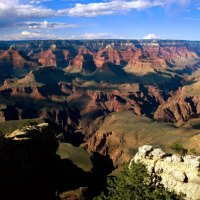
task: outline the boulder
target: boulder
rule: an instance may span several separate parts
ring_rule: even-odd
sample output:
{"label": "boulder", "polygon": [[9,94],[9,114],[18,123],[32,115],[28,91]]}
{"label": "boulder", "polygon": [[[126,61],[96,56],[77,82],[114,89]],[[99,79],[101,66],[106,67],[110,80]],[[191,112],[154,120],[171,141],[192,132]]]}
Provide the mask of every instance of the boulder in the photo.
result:
{"label": "boulder", "polygon": [[135,156],[131,161],[143,163],[146,167],[149,174],[152,179],[158,176],[159,183],[157,184],[161,184],[170,191],[174,191],[178,194],[184,194],[186,200],[200,200],[200,161],[199,156],[185,155],[187,156],[182,157],[178,155],[169,155],[160,149],[149,145],[145,145],[140,147],[138,152]]}

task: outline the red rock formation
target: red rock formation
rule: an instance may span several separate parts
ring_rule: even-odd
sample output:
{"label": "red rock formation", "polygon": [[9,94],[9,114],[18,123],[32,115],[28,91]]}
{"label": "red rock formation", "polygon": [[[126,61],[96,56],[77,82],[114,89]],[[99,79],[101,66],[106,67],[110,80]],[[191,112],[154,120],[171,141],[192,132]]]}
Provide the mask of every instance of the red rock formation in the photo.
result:
{"label": "red rock formation", "polygon": [[84,56],[82,55],[78,55],[72,60],[71,60],[69,64],[70,68],[70,69],[68,67],[68,70],[71,70],[69,69],[74,70],[78,72],[82,71],[84,59]]}
{"label": "red rock formation", "polygon": [[68,60],[68,57],[70,53],[69,50],[64,50],[62,51],[63,53],[65,61],[66,60]]}
{"label": "red rock formation", "polygon": [[37,63],[35,63],[30,61],[24,60],[26,59],[22,57],[18,51],[11,48],[7,50],[2,52],[0,55],[0,64],[5,65],[12,66],[13,69],[21,69],[25,67],[32,67],[36,68],[37,67]]}
{"label": "red rock formation", "polygon": [[190,64],[195,64],[196,62],[196,60],[195,59],[199,58],[198,57],[196,53],[191,51],[186,47],[180,47],[173,46],[169,47],[161,47],[160,49],[160,53],[168,62],[183,66]]}
{"label": "red rock formation", "polygon": [[85,47],[82,47],[78,49],[78,54],[86,54],[93,55],[94,53]]}
{"label": "red rock formation", "polygon": [[174,123],[178,122],[181,123],[181,122],[189,120],[190,118],[194,118],[200,116],[200,97],[173,97],[169,99],[168,100],[168,101],[160,105],[154,115],[154,119],[158,121],[170,122],[174,122]]}
{"label": "red rock formation", "polygon": [[152,59],[139,60],[137,61],[133,59],[124,67],[124,69],[126,72],[135,74],[140,75],[145,75],[149,73],[153,73],[158,69],[164,69],[168,66],[163,58],[156,58],[151,60]]}
{"label": "red rock formation", "polygon": [[73,127],[77,126],[77,117],[67,108],[61,108],[53,107],[53,106],[46,109],[45,108],[38,111],[38,117],[42,119],[46,119],[56,124],[67,131],[68,131],[69,135],[71,132],[71,128],[75,128]]}
{"label": "red rock formation", "polygon": [[89,54],[78,54],[76,57],[69,62],[69,65],[66,69],[65,67],[65,71],[69,72],[76,73],[87,71],[91,72],[95,70],[96,68],[96,67],[93,61],[93,57]]}
{"label": "red rock formation", "polygon": [[[157,108],[157,106],[164,102],[164,98],[161,91],[156,88],[151,86],[147,87],[139,87],[138,85],[138,90],[134,92],[127,90],[123,87],[119,90],[110,90],[106,91],[90,90],[82,91],[79,89],[77,89],[76,93],[70,96],[70,104],[73,103],[74,107],[79,109],[81,115],[93,116],[93,115],[97,116],[99,115],[101,116],[104,112],[108,113],[113,112],[119,112],[127,110],[133,110],[138,116],[144,115],[148,115]],[[93,121],[96,118],[92,117]]]}
{"label": "red rock formation", "polygon": [[120,55],[119,52],[110,46],[107,46],[105,49],[101,50],[99,50],[96,54],[94,58],[95,65],[98,67],[102,67],[102,65],[106,62],[110,62],[117,65],[120,65],[121,61]]}
{"label": "red rock formation", "polygon": [[56,57],[52,50],[46,50],[48,51],[43,51],[39,53],[36,57],[38,58],[38,62],[40,63],[44,66],[55,66],[56,68],[57,64],[56,61]]}
{"label": "red rock formation", "polygon": [[140,56],[142,55],[142,51],[141,50],[134,47],[129,47],[129,48],[125,50],[122,50],[118,53],[120,53],[121,60],[121,64],[122,62],[127,63],[131,60],[133,60],[137,61]]}
{"label": "red rock formation", "polygon": [[105,156],[109,156],[111,159],[113,163],[115,168],[122,165],[130,160],[130,157],[126,154],[124,153],[122,148],[120,147],[123,145],[121,145],[123,141],[119,138],[115,136],[114,135],[112,132],[104,133],[100,132],[96,132],[94,136],[88,140],[89,141],[85,144],[85,148],[90,152],[97,152],[102,155]]}
{"label": "red rock formation", "polygon": [[94,62],[97,67],[97,68],[101,68],[106,61],[105,57],[101,57],[101,53],[98,52],[94,59]]}
{"label": "red rock formation", "polygon": [[125,72],[130,73],[132,73],[140,76],[141,75],[145,75],[150,73],[154,73],[155,71],[151,63],[152,62],[144,62],[131,60],[124,68]]}

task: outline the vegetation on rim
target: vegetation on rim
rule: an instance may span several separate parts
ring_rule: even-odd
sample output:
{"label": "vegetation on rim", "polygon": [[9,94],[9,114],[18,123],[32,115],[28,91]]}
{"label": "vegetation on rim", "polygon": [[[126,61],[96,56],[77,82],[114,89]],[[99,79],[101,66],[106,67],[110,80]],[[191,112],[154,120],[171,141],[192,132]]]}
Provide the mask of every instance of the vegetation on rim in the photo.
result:
{"label": "vegetation on rim", "polygon": [[179,200],[183,199],[181,195],[178,195],[165,189],[162,185],[156,184],[159,182],[153,180],[148,174],[146,167],[142,164],[133,162],[131,166],[128,167],[127,165],[124,167],[119,177],[112,177],[108,178],[107,183],[107,187],[105,191],[101,193],[101,195],[93,199],[96,200],[120,200],[124,199],[129,200],[159,200],[157,199],[164,200]]}

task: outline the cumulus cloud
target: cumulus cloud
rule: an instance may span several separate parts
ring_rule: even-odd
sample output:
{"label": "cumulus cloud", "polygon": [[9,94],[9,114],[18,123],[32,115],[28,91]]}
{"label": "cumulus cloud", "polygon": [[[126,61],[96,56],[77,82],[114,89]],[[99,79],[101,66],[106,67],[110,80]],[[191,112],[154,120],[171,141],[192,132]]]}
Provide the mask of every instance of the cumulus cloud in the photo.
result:
{"label": "cumulus cloud", "polygon": [[65,38],[68,39],[83,39],[87,40],[98,39],[126,39],[126,37],[124,36],[111,33],[99,32],[95,33],[85,33],[80,35],[76,35]]}
{"label": "cumulus cloud", "polygon": [[55,39],[57,38],[56,35],[52,34],[46,34],[38,32],[33,32],[25,31],[20,32],[22,33],[16,34],[3,35],[1,39],[6,40],[35,40],[39,39],[37,40],[44,39]]}
{"label": "cumulus cloud", "polygon": [[6,26],[7,24],[11,24],[18,21],[27,21],[25,20],[36,18],[34,19],[48,17],[56,15],[55,14],[55,13],[52,9],[44,8],[40,6],[36,6],[29,4],[23,4],[18,0],[0,0],[0,26]]}
{"label": "cumulus cloud", "polygon": [[[83,3],[76,3],[71,7],[67,9],[67,5],[63,4],[63,9],[55,10],[48,8],[48,4],[42,4],[51,0],[0,0],[0,29],[5,28],[19,28],[27,32],[22,32],[19,34],[12,35],[8,35],[4,36],[4,39],[8,39],[10,36],[10,39],[34,39],[32,38],[41,39],[43,38],[48,39],[54,36],[52,35],[47,35],[35,32],[34,30],[38,29],[42,29],[71,28],[79,27],[79,25],[56,22],[48,22],[47,20],[43,21],[42,20],[57,16],[85,17],[93,17],[105,15],[111,15],[124,13],[128,12],[132,10],[142,10],[157,6],[162,7],[169,6],[174,4],[184,6],[190,3],[193,0],[103,0],[93,3],[84,3],[83,4],[84,0],[77,1]],[[108,33],[85,33],[78,37],[84,39],[115,38],[120,38],[120,36],[113,35]],[[145,39],[155,39],[160,38],[154,34],[150,34],[145,37]],[[26,31],[31,29],[32,32]],[[77,0],[70,0],[73,1]]]}
{"label": "cumulus cloud", "polygon": [[[147,9],[148,8],[158,6],[163,6],[167,4],[177,4],[185,5],[191,2],[191,0],[114,0],[91,3],[85,4],[77,3],[71,8],[65,8],[58,10],[53,10],[49,8],[42,7],[40,3],[51,1],[51,0],[12,0],[0,0],[0,24],[4,21],[14,20],[26,20],[32,18],[41,18],[61,15],[70,16],[76,16],[93,17],[101,15],[110,15],[115,14],[126,11]],[[9,19],[8,17],[9,14]]]}
{"label": "cumulus cloud", "polygon": [[120,0],[113,0],[109,2],[90,3],[88,4],[82,4],[78,3],[72,8],[68,9],[58,10],[58,13],[62,15],[66,14],[66,15],[70,16],[74,16],[93,17],[101,15],[110,15],[119,13],[123,11],[129,11],[135,9],[140,10],[156,6],[160,6],[164,4],[164,3],[157,0],[152,1],[150,0],[134,0],[130,1]]}
{"label": "cumulus cloud", "polygon": [[[36,29],[54,29],[71,28],[76,28],[81,26],[77,24],[72,24],[56,22],[49,22],[46,20],[45,20],[41,22],[33,21],[29,21],[18,23],[13,27],[13,26],[11,27],[15,28],[19,28]],[[7,28],[10,26],[6,27]]]}
{"label": "cumulus cloud", "polygon": [[64,15],[82,17],[92,17],[104,15],[111,15],[119,13],[126,11],[127,12],[133,10],[141,10],[157,6],[169,6],[174,4],[178,4],[179,5],[184,6],[190,3],[191,3],[192,0],[110,0],[112,1],[107,1],[94,3],[84,4],[79,3],[75,4],[75,6],[69,9],[65,9],[59,10],[58,11],[59,14]]}
{"label": "cumulus cloud", "polygon": [[90,17],[94,17],[104,15],[110,15],[117,14],[134,10],[141,10],[157,6],[163,6],[167,4],[179,4],[183,5],[187,4],[192,0],[114,0],[104,1],[93,3],[83,4],[85,3],[77,3],[71,8],[66,8],[55,10],[48,8],[44,7],[40,4],[52,0],[0,0],[0,27],[5,26],[9,24],[13,24],[17,22],[21,22],[29,20],[41,19],[42,18],[47,18],[55,16],[63,16]]}
{"label": "cumulus cloud", "polygon": [[23,3],[28,4],[40,4],[46,2],[53,1],[51,0],[24,0]]}
{"label": "cumulus cloud", "polygon": [[32,40],[49,39],[69,39],[73,40],[78,39],[83,39],[87,40],[94,39],[111,39],[120,38],[121,36],[110,33],[85,33],[80,35],[76,35],[68,37],[59,37],[53,34],[47,34],[39,32],[35,32],[25,30],[18,34],[11,34],[2,36],[1,40]]}
{"label": "cumulus cloud", "polygon": [[145,36],[144,39],[160,39],[162,37],[155,35],[157,34],[149,34]]}
{"label": "cumulus cloud", "polygon": [[110,33],[85,33],[81,35],[81,38],[84,39],[109,39],[113,38],[114,35]]}

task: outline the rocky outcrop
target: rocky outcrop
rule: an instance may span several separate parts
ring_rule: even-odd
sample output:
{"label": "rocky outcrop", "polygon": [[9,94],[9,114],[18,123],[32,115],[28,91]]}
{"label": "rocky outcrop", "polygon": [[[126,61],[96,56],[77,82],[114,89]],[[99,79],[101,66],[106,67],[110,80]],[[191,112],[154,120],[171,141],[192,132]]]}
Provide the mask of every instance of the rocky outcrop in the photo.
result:
{"label": "rocky outcrop", "polygon": [[130,73],[132,73],[136,75],[141,76],[151,73],[155,73],[155,71],[150,62],[146,62],[136,61],[132,60],[134,61],[130,61],[124,68],[125,72]]}
{"label": "rocky outcrop", "polygon": [[198,118],[196,117],[200,116],[200,97],[198,96],[181,96],[178,92],[176,95],[170,98],[165,102],[159,106],[154,115],[154,119],[158,121],[170,122],[174,122],[174,123],[178,122],[180,123],[186,121],[187,121],[191,118]]}
{"label": "rocky outcrop", "polygon": [[49,50],[41,52],[37,55],[35,56],[38,58],[38,62],[42,64],[44,66],[54,66],[56,67],[57,65],[56,60],[56,56],[52,50]]}
{"label": "rocky outcrop", "polygon": [[165,57],[167,61],[173,64],[183,66],[189,65],[193,65],[197,63],[198,55],[194,52],[190,50],[187,46],[179,46],[173,45],[171,46],[165,47],[161,47],[160,50],[160,54]]}
{"label": "rocky outcrop", "polygon": [[129,61],[133,60],[137,61],[142,54],[142,53],[141,49],[137,48],[136,47],[132,45],[133,46],[129,46],[125,49],[127,50],[122,50],[118,53],[120,53],[121,62],[122,66],[123,64],[127,64]]}
{"label": "rocky outcrop", "polygon": [[200,156],[196,156],[188,155],[184,156],[174,155],[169,155],[160,149],[159,148],[155,148],[149,145],[146,145],[139,148],[138,152],[132,161],[139,162],[143,163],[146,166],[149,173],[152,178],[159,177],[160,182],[156,184],[163,184],[165,188],[169,189],[170,191],[174,191],[179,194],[183,194],[186,196],[185,199],[190,200],[200,200],[200,175],[199,177],[200,169]]}
{"label": "rocky outcrop", "polygon": [[74,59],[69,62],[69,66],[66,68],[65,69],[66,72],[74,73],[87,72],[91,72],[95,71],[96,67],[94,63],[92,55],[88,54],[81,54],[77,55]]}
{"label": "rocky outcrop", "polygon": [[115,133],[111,132],[106,132],[104,133],[100,132],[96,132],[95,136],[93,137],[85,144],[85,148],[90,152],[98,152],[100,155],[105,156],[109,156],[115,168],[120,166],[125,163],[129,160],[129,156],[125,153],[123,148],[121,147],[123,142],[121,139],[115,136]]}
{"label": "rocky outcrop", "polygon": [[9,65],[14,69],[22,69],[26,67],[35,68],[37,67],[37,63],[32,61],[30,61],[30,58],[25,59],[18,51],[12,48],[7,49],[9,50],[4,51],[1,53],[0,54],[0,66],[2,65],[6,65],[10,66]]}
{"label": "rocky outcrop", "polygon": [[81,187],[81,188],[74,190],[68,191],[61,194],[60,195],[60,199],[63,200],[85,200],[87,199],[83,196],[87,196],[85,195],[87,192],[87,188]]}
{"label": "rocky outcrop", "polygon": [[56,151],[58,147],[58,143],[56,139],[55,134],[49,126],[49,125],[45,123],[35,126],[28,126],[13,132],[0,139],[0,185],[1,189],[0,198],[3,199],[25,199],[55,199],[56,183],[56,178],[55,174],[56,170],[56,164],[58,157],[56,154]]}
{"label": "rocky outcrop", "polygon": [[20,72],[32,69],[37,67],[38,66],[37,62],[33,61],[26,55],[20,55],[22,54],[18,51],[12,48],[7,49],[9,50],[0,51],[0,81],[4,81],[5,78],[9,78],[13,77],[18,70],[20,70]]}
{"label": "rocky outcrop", "polygon": [[[2,57],[4,61],[12,62],[15,68],[23,68],[24,63],[32,65],[39,63],[44,66],[57,66],[62,68],[72,61],[76,56],[81,55],[91,55],[93,59],[96,66],[101,68],[105,62],[109,62],[116,65],[120,65],[125,66],[128,62],[132,60],[136,61],[141,58],[147,55],[151,59],[156,60],[160,63],[162,59],[166,61],[173,66],[179,66],[184,67],[187,65],[193,66],[198,62],[199,58],[198,56],[199,52],[198,48],[199,48],[198,43],[193,42],[165,41],[136,41],[112,40],[98,40],[96,41],[55,41],[52,43],[51,41],[47,41],[37,42],[39,41],[21,43],[13,45],[9,50],[3,51],[2,56],[0,52],[0,61]],[[34,62],[29,62],[29,60],[34,60]],[[23,56],[19,52],[23,52]],[[11,57],[13,57],[13,62],[12,61]],[[29,58],[28,60],[25,58]]]}
{"label": "rocky outcrop", "polygon": [[60,109],[56,107],[52,107],[47,109],[41,109],[43,110],[39,111],[38,116],[39,118],[47,120],[51,122],[52,123],[56,124],[57,126],[66,130],[68,134],[73,132],[78,123],[78,120],[76,114],[73,113],[70,109],[66,108]]}
{"label": "rocky outcrop", "polygon": [[155,70],[160,69],[164,69],[168,66],[167,65],[164,59],[162,58],[157,57],[153,59],[151,58],[144,60],[136,60],[132,59],[123,69],[126,71],[124,72],[132,73],[136,75],[143,76],[150,73],[156,73]]}
{"label": "rocky outcrop", "polygon": [[94,61],[97,67],[102,67],[104,63],[109,62],[114,63],[112,64],[120,65],[120,59],[121,61],[120,57],[119,52],[111,47],[111,45],[107,45],[105,49],[101,50],[99,50],[96,54],[94,58]]}
{"label": "rocky outcrop", "polygon": [[[136,92],[132,92],[128,90],[118,90],[104,91],[106,92],[100,91],[95,91],[89,90],[87,91],[87,95],[92,99],[89,104],[87,109],[96,107],[109,112],[118,112],[126,110],[132,110],[138,115],[147,115],[151,113],[159,104],[163,103],[165,98],[161,91],[157,89],[158,88],[152,86],[146,87],[140,86],[136,84],[135,87],[138,87]],[[85,107],[86,111],[87,107]]]}

